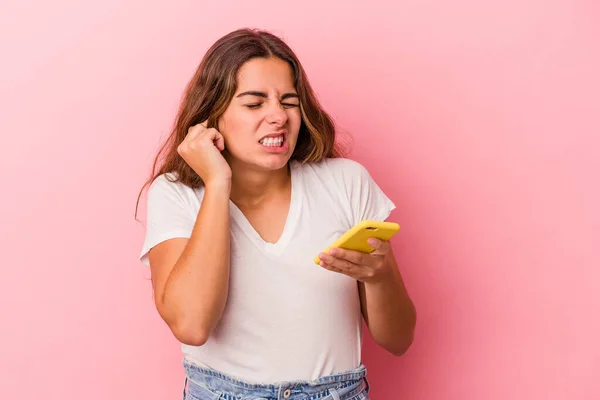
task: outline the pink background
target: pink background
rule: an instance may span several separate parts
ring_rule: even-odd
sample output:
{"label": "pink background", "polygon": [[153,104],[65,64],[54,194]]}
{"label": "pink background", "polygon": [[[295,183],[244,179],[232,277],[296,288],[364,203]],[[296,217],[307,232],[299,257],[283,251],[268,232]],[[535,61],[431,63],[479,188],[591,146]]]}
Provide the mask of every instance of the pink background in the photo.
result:
{"label": "pink background", "polygon": [[416,341],[404,358],[388,356],[367,338],[364,361],[370,369],[373,399],[600,399],[600,298],[597,287],[600,276],[600,97],[600,6],[593,0],[541,0],[369,1],[358,7],[343,1],[263,2],[135,1],[113,0],[90,2],[59,0],[52,2],[4,2],[0,9],[1,74],[0,241],[2,248],[0,359],[0,399],[179,399],[183,379],[179,347],[153,308],[148,271],[137,261],[144,228],[132,218],[137,192],[147,173],[152,154],[170,126],[183,88],[207,47],[220,36],[240,26],[264,27],[282,35],[299,54],[322,102],[343,129],[354,137],[354,158],[362,162],[400,207],[392,216],[403,228],[395,244],[404,276],[419,313]]}

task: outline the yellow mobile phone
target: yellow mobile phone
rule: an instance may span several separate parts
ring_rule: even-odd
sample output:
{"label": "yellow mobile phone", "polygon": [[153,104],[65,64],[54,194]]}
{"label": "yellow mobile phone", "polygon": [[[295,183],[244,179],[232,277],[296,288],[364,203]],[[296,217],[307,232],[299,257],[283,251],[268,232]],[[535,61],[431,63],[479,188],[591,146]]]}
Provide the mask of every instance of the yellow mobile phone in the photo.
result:
{"label": "yellow mobile phone", "polygon": [[[389,222],[385,222],[365,220],[358,223],[323,251],[326,255],[331,248],[340,248],[358,251],[365,253],[371,253],[375,249],[366,242],[371,237],[387,241],[397,233],[400,228],[397,223]],[[320,264],[320,259],[318,255],[313,259],[316,264]]]}

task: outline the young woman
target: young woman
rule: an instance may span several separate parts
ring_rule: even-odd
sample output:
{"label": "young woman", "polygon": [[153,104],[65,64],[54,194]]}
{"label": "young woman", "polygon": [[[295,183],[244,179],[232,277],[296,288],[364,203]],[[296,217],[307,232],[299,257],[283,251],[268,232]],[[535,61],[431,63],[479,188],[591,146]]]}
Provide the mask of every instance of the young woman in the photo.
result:
{"label": "young woman", "polygon": [[401,279],[389,242],[373,241],[373,254],[336,250],[321,255],[320,267],[312,261],[316,255],[360,220],[384,220],[395,207],[359,163],[338,156],[333,122],[317,101],[301,65],[292,50],[278,37],[263,31],[243,29],[224,36],[209,49],[188,86],[171,135],[158,154],[148,190],[146,235],[141,255],[142,262],[150,266],[157,310],[182,345],[186,375],[184,399],[318,399],[333,400],[367,399],[369,388],[361,359],[362,317],[376,343],[396,355],[402,355],[412,342],[416,313]]}

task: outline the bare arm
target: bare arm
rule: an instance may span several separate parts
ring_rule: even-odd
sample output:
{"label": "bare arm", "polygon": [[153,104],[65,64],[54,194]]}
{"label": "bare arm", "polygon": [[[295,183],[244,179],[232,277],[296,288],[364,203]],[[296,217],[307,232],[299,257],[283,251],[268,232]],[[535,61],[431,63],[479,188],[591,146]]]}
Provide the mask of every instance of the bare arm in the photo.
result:
{"label": "bare arm", "polygon": [[379,345],[394,355],[402,355],[412,344],[416,322],[416,309],[406,290],[389,242],[385,242],[375,239],[370,244],[376,249],[373,253],[367,254],[345,249],[331,249],[329,254],[320,254],[321,266],[329,270],[347,275],[357,279],[362,312],[372,337]]}
{"label": "bare arm", "polygon": [[217,185],[205,187],[205,193],[190,239],[179,238],[168,240],[156,246],[149,252],[149,256],[156,306],[159,313],[179,341],[186,344],[198,346],[204,344],[217,324],[224,310],[228,292],[230,253],[229,197],[230,191],[229,182]]}
{"label": "bare arm", "polygon": [[398,356],[406,352],[413,340],[416,321],[416,311],[413,303],[407,293],[391,249],[386,255],[384,263],[389,264],[384,268],[388,273],[387,278],[372,283],[358,282],[362,312],[371,335],[376,342],[391,353]]}

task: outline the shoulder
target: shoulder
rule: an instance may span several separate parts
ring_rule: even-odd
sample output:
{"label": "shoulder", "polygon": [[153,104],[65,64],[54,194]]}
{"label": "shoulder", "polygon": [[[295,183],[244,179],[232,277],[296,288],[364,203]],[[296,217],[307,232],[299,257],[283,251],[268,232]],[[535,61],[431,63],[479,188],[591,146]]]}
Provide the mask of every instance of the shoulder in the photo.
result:
{"label": "shoulder", "polygon": [[301,168],[311,170],[318,174],[329,174],[336,178],[353,177],[361,176],[368,173],[365,167],[357,161],[346,158],[340,158],[326,158],[321,161],[313,163],[302,164]]}
{"label": "shoulder", "polygon": [[150,185],[148,189],[148,197],[149,201],[155,200],[160,201],[167,201],[190,205],[196,202],[199,196],[203,191],[202,189],[194,189],[177,180],[177,173],[166,173],[157,176]]}
{"label": "shoulder", "polygon": [[301,164],[303,180],[308,181],[310,185],[317,186],[325,190],[342,194],[347,197],[352,195],[358,191],[362,191],[369,186],[372,179],[366,168],[359,162],[346,158],[328,158],[318,162]]}
{"label": "shoulder", "polygon": [[153,191],[162,190],[172,190],[185,191],[185,185],[177,180],[177,173],[163,173],[165,174],[158,175],[152,182],[148,190],[155,190]]}

